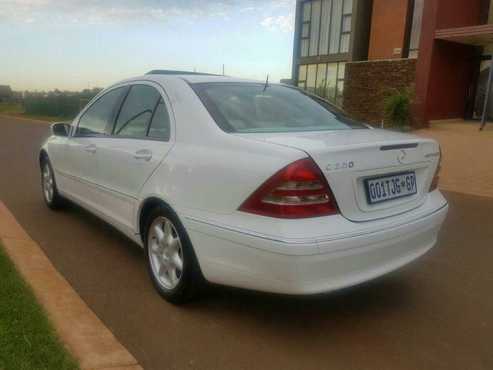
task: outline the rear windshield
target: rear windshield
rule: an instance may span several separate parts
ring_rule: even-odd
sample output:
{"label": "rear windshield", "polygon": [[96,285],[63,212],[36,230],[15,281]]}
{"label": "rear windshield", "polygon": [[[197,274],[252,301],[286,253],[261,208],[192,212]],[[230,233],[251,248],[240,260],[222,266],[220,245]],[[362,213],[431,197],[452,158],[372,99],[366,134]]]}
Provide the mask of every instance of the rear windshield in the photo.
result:
{"label": "rear windshield", "polygon": [[327,102],[297,88],[280,85],[269,85],[258,83],[197,83],[191,85],[218,125],[226,132],[243,133],[316,131],[356,129],[368,128],[366,126],[348,118],[342,112]]}

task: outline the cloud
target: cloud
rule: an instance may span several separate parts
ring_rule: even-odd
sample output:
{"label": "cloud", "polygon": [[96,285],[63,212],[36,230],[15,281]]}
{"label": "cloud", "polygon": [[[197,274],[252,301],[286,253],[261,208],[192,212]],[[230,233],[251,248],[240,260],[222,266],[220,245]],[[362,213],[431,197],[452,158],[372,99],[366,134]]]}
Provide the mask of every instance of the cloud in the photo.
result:
{"label": "cloud", "polygon": [[281,17],[288,12],[292,12],[295,0],[98,0],[0,0],[0,20],[22,23],[48,23],[52,22],[67,23],[88,23],[92,24],[126,22],[151,21],[161,22],[171,19],[179,18],[191,21],[202,18],[227,19],[231,16],[247,13],[265,17],[265,19],[272,18],[268,27],[273,29],[278,28],[283,30],[289,27],[289,21]]}
{"label": "cloud", "polygon": [[285,32],[293,32],[293,22],[294,22],[292,13],[289,15],[270,16],[265,18],[261,21],[261,25],[269,30]]}
{"label": "cloud", "polygon": [[189,16],[193,17],[200,16],[203,12],[202,8],[189,8],[182,6],[180,2],[175,2],[175,6],[167,2],[141,1],[127,1],[61,0],[57,1],[53,0],[0,0],[0,19],[16,22],[25,22],[28,18],[32,22],[49,22],[53,21],[68,22],[107,23],[148,20],[162,21],[170,17],[183,15],[185,11],[190,12]]}
{"label": "cloud", "polygon": [[264,9],[265,11],[261,13],[263,17],[260,23],[261,25],[271,31],[290,33],[294,30],[295,6],[296,0],[278,0],[272,2],[268,8]]}

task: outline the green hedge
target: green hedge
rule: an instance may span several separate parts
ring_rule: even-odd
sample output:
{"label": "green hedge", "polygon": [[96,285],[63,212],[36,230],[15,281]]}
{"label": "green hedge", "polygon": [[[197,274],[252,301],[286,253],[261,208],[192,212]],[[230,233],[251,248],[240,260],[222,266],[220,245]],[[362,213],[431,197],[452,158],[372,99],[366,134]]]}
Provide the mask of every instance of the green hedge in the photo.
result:
{"label": "green hedge", "polygon": [[101,90],[99,89],[92,89],[79,92],[63,92],[57,91],[46,93],[32,93],[26,92],[23,101],[23,106],[26,114],[33,115],[51,116],[55,117],[72,118],[76,116],[77,114],[89,101],[93,97]]}

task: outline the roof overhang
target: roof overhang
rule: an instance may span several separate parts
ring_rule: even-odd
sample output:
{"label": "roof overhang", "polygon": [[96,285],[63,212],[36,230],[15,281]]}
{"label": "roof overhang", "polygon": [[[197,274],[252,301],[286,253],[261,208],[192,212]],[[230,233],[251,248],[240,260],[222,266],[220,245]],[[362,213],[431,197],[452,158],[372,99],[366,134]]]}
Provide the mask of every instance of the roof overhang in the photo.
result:
{"label": "roof overhang", "polygon": [[435,35],[435,39],[449,41],[468,45],[479,46],[485,46],[493,43],[493,24],[488,24],[484,25],[472,26],[466,27],[454,28],[442,29],[436,30]]}

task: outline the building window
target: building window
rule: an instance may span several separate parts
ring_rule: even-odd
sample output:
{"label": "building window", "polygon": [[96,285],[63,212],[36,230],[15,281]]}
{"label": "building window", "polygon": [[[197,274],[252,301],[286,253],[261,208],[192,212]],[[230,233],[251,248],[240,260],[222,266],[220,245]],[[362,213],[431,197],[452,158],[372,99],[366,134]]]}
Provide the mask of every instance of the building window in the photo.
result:
{"label": "building window", "polygon": [[320,21],[321,1],[319,0],[317,1],[312,1],[311,6],[311,28],[310,37],[309,52],[309,56],[318,56],[318,49],[320,29]]}
{"label": "building window", "polygon": [[312,64],[307,66],[307,67],[306,90],[310,92],[314,93],[317,86],[317,66],[316,64]]}
{"label": "building window", "polygon": [[301,57],[349,53],[352,22],[352,14],[353,0],[311,0],[304,2],[302,6],[300,52]]}
{"label": "building window", "polygon": [[352,1],[344,1],[344,4],[342,20],[342,28],[340,46],[340,52],[345,53],[349,52],[350,37],[351,33],[352,19]]}
{"label": "building window", "polygon": [[301,40],[301,56],[304,57],[308,56],[309,46],[310,41],[311,15],[311,2],[305,2],[303,5],[303,16]]}
{"label": "building window", "polygon": [[336,92],[335,102],[337,106],[342,106],[343,100],[344,85],[345,73],[345,63],[338,63],[337,81]]}
{"label": "building window", "polygon": [[301,65],[299,66],[298,79],[298,87],[303,88],[301,89],[306,89],[306,82],[307,70],[307,66],[305,65]]}
{"label": "building window", "polygon": [[344,84],[345,62],[337,62],[333,63],[305,64],[299,66],[299,72],[298,87],[325,98],[330,101],[339,106],[342,106]]}
{"label": "building window", "polygon": [[420,38],[422,22],[422,17],[424,4],[424,0],[415,0],[414,3],[413,16],[412,21],[410,41],[409,48],[409,58],[418,58],[418,53]]}

